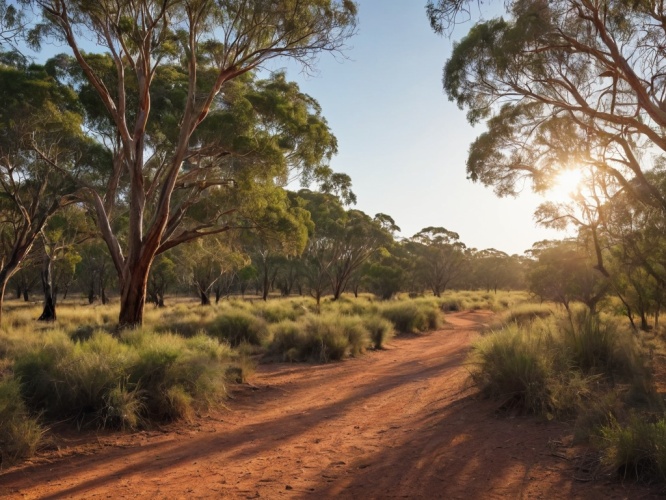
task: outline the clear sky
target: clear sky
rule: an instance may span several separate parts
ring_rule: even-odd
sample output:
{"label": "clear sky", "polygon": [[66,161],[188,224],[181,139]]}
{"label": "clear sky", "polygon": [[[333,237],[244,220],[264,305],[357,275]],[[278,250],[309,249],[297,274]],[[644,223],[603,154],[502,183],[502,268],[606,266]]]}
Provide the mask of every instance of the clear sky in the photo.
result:
{"label": "clear sky", "polygon": [[531,193],[528,186],[518,198],[498,199],[490,189],[466,180],[465,164],[469,145],[484,129],[480,127],[473,128],[466,122],[465,113],[447,99],[441,84],[443,67],[451,52],[452,43],[466,33],[472,24],[460,25],[450,40],[432,33],[425,12],[426,0],[359,0],[360,16],[358,34],[350,41],[345,60],[326,54],[319,59],[317,76],[302,75],[296,66],[277,63],[287,69],[289,78],[300,83],[301,89],[318,100],[339,144],[339,153],[332,163],[334,170],[350,174],[358,201],[355,207],[371,215],[382,212],[393,217],[405,236],[411,236],[426,226],[441,226],[458,233],[466,246],[480,249],[493,247],[511,253],[523,253],[536,241],[548,238],[562,238],[563,233],[536,227],[532,214],[543,198]]}

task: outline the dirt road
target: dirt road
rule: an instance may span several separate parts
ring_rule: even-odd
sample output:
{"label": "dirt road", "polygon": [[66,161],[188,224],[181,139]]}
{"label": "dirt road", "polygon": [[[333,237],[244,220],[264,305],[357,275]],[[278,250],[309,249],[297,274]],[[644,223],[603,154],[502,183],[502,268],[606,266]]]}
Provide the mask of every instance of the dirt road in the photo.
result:
{"label": "dirt road", "polygon": [[261,366],[251,383],[236,389],[227,409],[201,417],[193,424],[168,426],[161,430],[127,434],[89,434],[60,442],[60,449],[46,452],[30,462],[0,473],[0,497],[19,498],[374,498],[634,498],[650,496],[652,491],[629,484],[625,485],[606,476],[591,482],[574,469],[576,451],[564,445],[570,432],[566,426],[529,417],[496,415],[494,402],[479,400],[469,386],[465,359],[478,326],[489,320],[489,312],[448,314],[446,329],[429,334],[392,340],[387,350],[369,353],[360,358],[324,365],[298,365],[278,364]]}

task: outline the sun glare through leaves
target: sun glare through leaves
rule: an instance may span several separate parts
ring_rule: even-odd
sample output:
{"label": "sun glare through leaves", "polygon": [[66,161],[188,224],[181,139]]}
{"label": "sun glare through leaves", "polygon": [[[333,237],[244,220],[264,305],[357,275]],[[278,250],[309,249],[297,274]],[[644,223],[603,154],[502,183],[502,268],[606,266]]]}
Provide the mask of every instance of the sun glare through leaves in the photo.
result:
{"label": "sun glare through leaves", "polygon": [[552,185],[544,194],[545,197],[552,201],[559,202],[569,201],[572,196],[580,190],[583,177],[583,171],[576,169],[572,169],[568,170],[563,170],[556,176]]}

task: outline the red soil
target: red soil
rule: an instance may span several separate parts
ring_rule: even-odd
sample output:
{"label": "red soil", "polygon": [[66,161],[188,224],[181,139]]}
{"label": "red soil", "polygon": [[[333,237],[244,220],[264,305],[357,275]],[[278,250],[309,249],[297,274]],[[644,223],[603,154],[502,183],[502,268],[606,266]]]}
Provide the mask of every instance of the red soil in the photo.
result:
{"label": "red soil", "polygon": [[236,388],[227,408],[198,418],[194,423],[170,425],[158,430],[130,434],[88,433],[59,438],[58,446],[21,465],[0,473],[0,498],[376,498],[644,498],[658,495],[658,490],[622,482],[599,468],[592,455],[570,446],[569,426],[525,416],[496,414],[498,403],[477,398],[469,383],[465,361],[471,341],[478,336],[476,328],[490,319],[490,312],[448,314],[446,328],[431,334],[395,339],[386,350],[369,353],[360,358],[324,365],[261,365],[251,384]]}

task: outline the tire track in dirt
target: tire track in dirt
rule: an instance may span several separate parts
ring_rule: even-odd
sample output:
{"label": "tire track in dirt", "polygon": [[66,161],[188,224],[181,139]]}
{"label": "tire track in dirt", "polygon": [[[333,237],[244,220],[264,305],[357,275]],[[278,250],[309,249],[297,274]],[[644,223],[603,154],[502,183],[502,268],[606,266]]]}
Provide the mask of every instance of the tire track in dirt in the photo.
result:
{"label": "tire track in dirt", "polygon": [[447,327],[431,334],[396,338],[385,351],[370,352],[361,358],[325,365],[298,365],[278,364],[261,366],[250,384],[236,389],[227,409],[201,417],[189,425],[171,425],[162,430],[127,434],[99,433],[62,441],[60,449],[44,453],[34,460],[0,474],[0,495],[12,498],[499,498],[622,498],[650,494],[648,490],[606,479],[592,483],[574,482],[570,461],[552,449],[567,431],[565,426],[526,417],[496,417],[493,403],[475,399],[465,363],[471,341],[478,336],[477,328],[490,320],[490,312],[467,312],[447,315]]}

